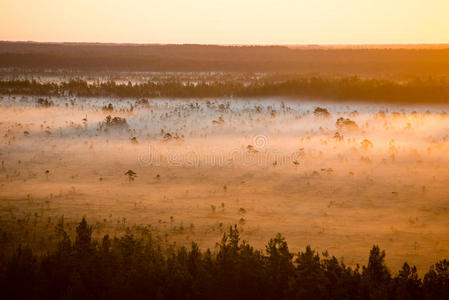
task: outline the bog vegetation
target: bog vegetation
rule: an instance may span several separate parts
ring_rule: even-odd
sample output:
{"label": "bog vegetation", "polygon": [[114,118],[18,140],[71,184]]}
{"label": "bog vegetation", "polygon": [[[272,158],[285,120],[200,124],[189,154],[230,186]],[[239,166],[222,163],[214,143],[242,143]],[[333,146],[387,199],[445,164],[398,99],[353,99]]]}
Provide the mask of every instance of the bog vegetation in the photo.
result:
{"label": "bog vegetation", "polygon": [[0,214],[2,218],[36,213],[50,217],[61,215],[78,220],[84,215],[93,221],[107,221],[157,225],[179,243],[195,240],[201,249],[213,247],[219,231],[232,224],[239,224],[245,230],[240,232],[258,249],[263,249],[265,242],[277,232],[282,232],[288,239],[291,249],[299,250],[309,243],[321,251],[327,249],[351,266],[364,263],[367,249],[375,243],[389,251],[388,266],[393,270],[399,269],[404,261],[417,266],[421,277],[435,261],[449,257],[447,192],[449,184],[448,153],[449,146],[448,107],[443,105],[405,105],[323,102],[305,102],[271,99],[135,99],[55,97],[37,96],[0,96]]}

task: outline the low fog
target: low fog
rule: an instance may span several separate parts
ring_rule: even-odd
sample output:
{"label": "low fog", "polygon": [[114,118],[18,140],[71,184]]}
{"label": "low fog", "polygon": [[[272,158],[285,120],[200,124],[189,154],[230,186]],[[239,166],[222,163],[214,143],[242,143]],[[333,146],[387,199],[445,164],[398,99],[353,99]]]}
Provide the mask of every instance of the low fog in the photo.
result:
{"label": "low fog", "polygon": [[423,270],[438,259],[448,255],[449,247],[449,118],[449,106],[425,106],[297,101],[277,99],[244,100],[238,99],[182,100],[171,99],[139,100],[119,99],[22,97],[2,96],[0,103],[0,208],[2,218],[17,218],[32,214],[44,217],[61,216],[75,220],[86,215],[101,233],[114,224],[151,224],[159,228],[179,244],[188,244],[193,238],[203,247],[212,247],[227,225],[239,224],[244,238],[260,248],[279,231],[286,237],[292,250],[297,250],[309,244],[319,250],[327,249],[350,265],[364,262],[368,249],[375,243],[388,250],[387,263],[397,269],[405,260]]}

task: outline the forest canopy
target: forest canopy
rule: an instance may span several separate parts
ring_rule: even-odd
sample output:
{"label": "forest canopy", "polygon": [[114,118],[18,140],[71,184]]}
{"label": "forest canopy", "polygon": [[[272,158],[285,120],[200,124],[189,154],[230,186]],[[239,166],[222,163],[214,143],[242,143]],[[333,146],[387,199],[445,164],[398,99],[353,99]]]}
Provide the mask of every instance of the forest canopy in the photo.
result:
{"label": "forest canopy", "polygon": [[[352,268],[326,251],[320,253],[307,246],[304,250],[294,253],[289,250],[286,239],[280,233],[269,240],[264,250],[257,250],[241,239],[238,227],[233,225],[224,233],[215,250],[201,250],[194,241],[189,247],[166,244],[148,228],[138,231],[128,229],[128,233],[119,237],[111,237],[107,234],[98,239],[93,238],[93,227],[83,218],[77,227],[73,240],[66,230],[63,217],[54,228],[54,234],[48,235],[47,242],[41,240],[40,247],[47,247],[47,251],[35,252],[32,241],[37,234],[23,234],[30,220],[19,220],[0,229],[0,287],[3,295],[10,299],[185,299],[378,299],[449,299],[449,261],[445,259],[438,262],[420,279],[417,269],[405,262],[400,270],[394,274],[385,265],[386,253],[374,244],[369,254],[367,265]],[[22,233],[21,243],[16,248],[18,231]],[[52,237],[57,240],[56,246],[52,247]]]}
{"label": "forest canopy", "polygon": [[401,82],[389,80],[366,79],[355,76],[347,77],[304,77],[299,76],[278,77],[264,76],[248,80],[235,79],[190,81],[183,81],[173,77],[156,81],[150,80],[138,83],[122,83],[111,80],[105,81],[88,82],[82,79],[73,79],[69,81],[57,82],[42,82],[24,79],[0,80],[0,94],[9,95],[73,96],[88,97],[153,98],[195,98],[218,97],[279,97],[307,98],[360,101],[379,101],[403,103],[449,103],[449,82],[445,77],[437,78],[416,79],[405,82]]}
{"label": "forest canopy", "polygon": [[114,44],[62,43],[4,42],[0,42],[0,68],[33,69],[46,70],[50,69],[110,71],[185,72],[286,72],[326,74],[365,75],[397,75],[430,76],[449,75],[449,47],[435,48],[412,48],[404,46],[403,48],[392,47],[365,49],[349,47],[345,48],[269,46],[229,46],[207,45]]}

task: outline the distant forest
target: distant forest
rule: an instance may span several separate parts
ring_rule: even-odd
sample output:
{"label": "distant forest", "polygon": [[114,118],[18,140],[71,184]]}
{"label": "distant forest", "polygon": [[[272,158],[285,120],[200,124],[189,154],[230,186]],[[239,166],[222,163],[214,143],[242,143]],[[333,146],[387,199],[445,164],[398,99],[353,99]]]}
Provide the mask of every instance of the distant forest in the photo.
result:
{"label": "distant forest", "polygon": [[264,250],[257,250],[241,239],[238,227],[233,225],[225,232],[214,250],[201,250],[194,241],[188,248],[166,243],[148,227],[129,229],[125,235],[118,237],[106,235],[98,239],[93,238],[93,228],[83,219],[76,228],[76,233],[73,237],[67,232],[63,217],[56,225],[45,221],[46,234],[36,230],[36,219],[15,219],[7,225],[3,220],[0,229],[0,287],[2,299],[305,299],[449,299],[449,261],[445,259],[435,263],[421,279],[418,275],[417,269],[407,263],[393,275],[385,263],[385,253],[377,246],[372,247],[366,265],[352,268],[326,251],[320,253],[308,247],[296,253],[290,252],[286,239],[279,234],[269,240]]}
{"label": "distant forest", "polygon": [[404,103],[449,103],[449,81],[445,77],[437,78],[416,79],[403,82],[390,80],[370,79],[364,79],[356,76],[346,77],[313,77],[290,76],[286,78],[269,76],[246,80],[238,79],[226,79],[218,80],[211,78],[193,82],[178,80],[176,76],[168,79],[150,80],[140,83],[118,83],[111,80],[103,82],[98,81],[90,82],[80,79],[75,79],[64,82],[42,82],[22,79],[0,80],[0,94],[7,95],[71,96],[86,97],[153,98],[161,97],[176,98],[236,97],[276,97],[311,98],[356,101],[378,101]]}
{"label": "distant forest", "polygon": [[430,76],[449,75],[449,47],[423,48],[414,49],[406,46],[402,49],[397,46],[386,49],[368,49],[333,47],[327,48],[309,47],[265,46],[228,46],[206,45],[162,45],[64,43],[0,42],[0,68],[53,69],[107,71],[184,72],[213,71],[232,72],[282,72],[373,75],[377,74]]}

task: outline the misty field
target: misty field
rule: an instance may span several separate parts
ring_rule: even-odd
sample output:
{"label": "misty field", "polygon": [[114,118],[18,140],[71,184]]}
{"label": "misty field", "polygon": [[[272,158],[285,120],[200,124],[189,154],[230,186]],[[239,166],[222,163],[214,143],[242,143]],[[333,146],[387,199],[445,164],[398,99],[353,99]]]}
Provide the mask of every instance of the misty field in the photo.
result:
{"label": "misty field", "polygon": [[387,264],[397,269],[405,260],[424,272],[432,263],[449,255],[449,122],[449,105],[400,105],[272,99],[211,99],[193,100],[160,99],[140,100],[104,98],[13,96],[4,95],[0,100],[0,214],[2,221],[31,217],[43,219],[63,216],[75,224],[83,215],[94,225],[98,234],[114,231],[133,224],[150,224],[181,245],[194,240],[202,247],[215,247],[215,242],[229,225],[238,224],[243,237],[257,247],[263,247],[269,238],[280,232],[286,237],[292,250],[298,250],[310,244],[317,250],[328,250],[350,265],[365,263],[366,254],[374,243],[388,250]]}

